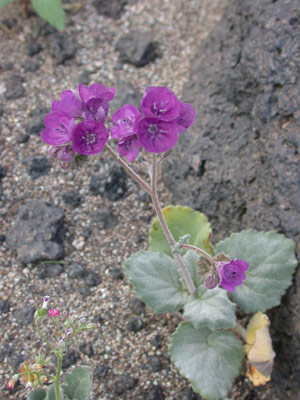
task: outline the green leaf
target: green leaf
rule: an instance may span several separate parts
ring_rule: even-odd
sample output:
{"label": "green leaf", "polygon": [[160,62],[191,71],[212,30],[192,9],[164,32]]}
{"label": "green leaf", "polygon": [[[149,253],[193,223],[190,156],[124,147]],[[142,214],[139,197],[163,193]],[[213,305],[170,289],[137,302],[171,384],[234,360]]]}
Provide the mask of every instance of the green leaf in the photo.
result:
{"label": "green leaf", "polygon": [[92,385],[91,372],[86,368],[79,367],[74,369],[71,373],[67,374],[65,378],[66,383],[63,387],[64,393],[67,397],[68,400],[88,400]]}
{"label": "green leaf", "polygon": [[234,335],[229,332],[213,332],[207,328],[197,329],[189,322],[185,322],[180,324],[175,333],[173,334],[170,349],[171,360],[175,363],[181,374],[190,380],[194,391],[198,393],[206,399],[213,400],[223,399],[231,388],[234,378],[239,374],[244,356],[244,352],[242,344]]}
{"label": "green leaf", "polygon": [[44,19],[51,25],[55,27],[56,29],[60,30],[64,30],[65,25],[64,23],[65,19],[64,12],[61,0],[32,0],[32,5],[37,14]]}
{"label": "green leaf", "polygon": [[249,270],[246,272],[247,278],[241,286],[236,287],[235,291],[231,296],[238,306],[246,312],[266,311],[268,309],[280,304],[281,297],[290,285],[292,280],[292,275],[297,265],[297,261],[295,257],[295,243],[291,240],[282,235],[275,232],[261,232],[250,230],[233,234],[225,240],[217,244],[216,249],[216,253],[223,252],[234,258],[246,260],[249,264]]}
{"label": "green leaf", "polygon": [[[55,387],[53,383],[47,390],[47,395],[46,400],[56,400],[55,389]],[[62,400],[64,397],[63,393],[60,386],[60,396]]]}
{"label": "green leaf", "polygon": [[0,9],[3,8],[13,1],[14,0],[0,0]]}
{"label": "green leaf", "polygon": [[[189,244],[196,246],[210,253],[212,252],[212,247],[209,241],[209,239],[211,232],[211,228],[206,216],[203,214],[188,207],[176,206],[170,205],[162,210],[168,226],[176,241],[181,237],[187,234],[191,234],[191,238]],[[164,253],[170,256],[172,256],[171,250],[162,230],[158,219],[155,218],[152,223],[149,235],[149,250],[151,251]]]}
{"label": "green leaf", "polygon": [[138,297],[142,300],[157,313],[162,313],[166,312],[173,313],[182,307],[188,296],[188,294],[183,286],[181,276],[178,270],[178,266],[172,258],[162,253],[155,253],[147,251],[140,251],[126,260],[125,264],[126,274],[134,287]]}
{"label": "green leaf", "polygon": [[203,285],[201,285],[193,296],[190,296],[184,307],[184,317],[193,324],[196,329],[208,327],[210,330],[227,329],[236,326],[235,309],[235,305],[229,300],[225,290],[217,288],[209,290]]}
{"label": "green leaf", "polygon": [[42,400],[46,399],[46,391],[44,389],[40,388],[38,388],[30,393],[28,397],[28,400]]}

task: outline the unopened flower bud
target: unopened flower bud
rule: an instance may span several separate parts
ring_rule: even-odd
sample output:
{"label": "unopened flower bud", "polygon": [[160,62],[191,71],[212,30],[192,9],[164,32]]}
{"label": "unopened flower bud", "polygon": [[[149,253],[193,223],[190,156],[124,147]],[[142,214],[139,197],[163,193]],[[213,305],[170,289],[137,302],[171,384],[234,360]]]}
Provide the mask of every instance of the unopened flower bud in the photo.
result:
{"label": "unopened flower bud", "polygon": [[79,320],[80,324],[83,324],[85,322],[86,318],[84,317],[80,317]]}
{"label": "unopened flower bud", "polygon": [[64,332],[65,336],[68,338],[70,338],[72,336],[73,330],[71,329],[66,329]]}
{"label": "unopened flower bud", "polygon": [[32,388],[33,387],[32,382],[28,381],[26,384],[25,389],[27,393],[30,392],[31,392]]}
{"label": "unopened flower bud", "polygon": [[214,289],[220,282],[220,277],[218,271],[213,268],[212,270],[205,275],[204,276],[203,278],[204,284],[205,285],[207,289]]}
{"label": "unopened flower bud", "polygon": [[95,323],[90,323],[86,325],[85,328],[86,329],[88,330],[93,329],[97,326],[96,325]]}
{"label": "unopened flower bud", "polygon": [[211,262],[205,257],[201,256],[197,261],[196,266],[197,264],[197,272],[202,276],[206,274],[211,270],[213,266]]}

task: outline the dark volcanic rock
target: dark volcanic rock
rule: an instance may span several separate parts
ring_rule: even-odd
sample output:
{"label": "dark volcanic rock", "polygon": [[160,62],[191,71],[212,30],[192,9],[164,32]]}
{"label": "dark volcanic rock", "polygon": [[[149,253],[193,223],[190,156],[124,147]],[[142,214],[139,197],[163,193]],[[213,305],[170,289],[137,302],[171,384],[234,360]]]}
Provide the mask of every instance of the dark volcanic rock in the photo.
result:
{"label": "dark volcanic rock", "polygon": [[148,394],[145,399],[148,400],[164,400],[164,397],[162,391],[159,386],[157,386],[153,385],[149,390]]}
{"label": "dark volcanic rock", "polygon": [[103,230],[110,229],[117,225],[118,221],[118,217],[113,213],[112,208],[106,207],[104,207],[92,213],[91,216],[92,224],[96,225],[98,229]]}
{"label": "dark volcanic rock", "polygon": [[62,366],[63,369],[66,369],[73,365],[77,364],[76,363],[80,358],[80,353],[77,351],[71,350],[68,354],[63,357]]}
{"label": "dark volcanic rock", "polygon": [[100,195],[112,201],[116,201],[124,197],[127,191],[127,183],[126,185],[127,179],[126,172],[122,168],[118,166],[113,166],[109,171],[104,174],[100,175],[92,175],[89,186],[91,192],[96,195]]}
{"label": "dark volcanic rock", "polygon": [[138,381],[138,379],[132,377],[127,375],[123,375],[116,379],[116,380],[114,383],[114,390],[116,394],[121,394],[128,390],[132,389],[137,385]]}
{"label": "dark volcanic rock", "polygon": [[33,322],[33,317],[35,312],[35,308],[27,305],[23,307],[18,309],[14,314],[14,317],[17,321],[18,325],[22,325],[23,326],[28,325]]}
{"label": "dark volcanic rock", "polygon": [[140,300],[137,298],[132,298],[129,303],[129,306],[132,311],[137,315],[141,315],[145,310],[145,303]]}
{"label": "dark volcanic rock", "polygon": [[27,49],[27,54],[31,57],[39,53],[42,49],[41,45],[35,40],[33,40],[28,44]]}
{"label": "dark volcanic rock", "polygon": [[6,169],[2,166],[0,164],[0,184],[2,180],[6,175]]}
{"label": "dark volcanic rock", "polygon": [[16,99],[23,97],[25,94],[25,90],[23,86],[24,79],[22,76],[18,75],[11,75],[5,79],[5,84],[6,90],[4,93],[4,95],[7,100]]}
{"label": "dark volcanic rock", "polygon": [[113,107],[114,110],[116,111],[124,105],[127,104],[131,104],[135,106],[136,107],[138,107],[142,97],[141,93],[135,87],[128,83],[122,82],[118,85],[118,89],[114,98]]}
{"label": "dark volcanic rock", "polygon": [[133,317],[135,318],[131,318],[127,325],[127,329],[132,332],[136,332],[135,333],[143,329],[144,325],[143,320],[140,318],[139,318]]}
{"label": "dark volcanic rock", "polygon": [[18,261],[26,263],[44,260],[53,260],[62,258],[64,256],[63,241],[64,234],[63,223],[64,214],[59,208],[41,201],[29,201],[20,208],[15,223],[8,232],[7,237],[7,244],[11,250],[16,251]]}
{"label": "dark volcanic rock", "polygon": [[28,133],[31,134],[35,134],[40,135],[41,132],[44,128],[44,120],[45,116],[49,111],[47,108],[40,106],[36,108],[30,113],[30,118],[28,128]]}
{"label": "dark volcanic rock", "polygon": [[120,280],[124,278],[124,275],[121,269],[117,267],[112,267],[110,270],[111,275],[114,280]]}
{"label": "dark volcanic rock", "polygon": [[102,281],[102,280],[99,274],[94,271],[90,270],[89,270],[85,272],[85,278],[84,276],[85,284],[89,287],[93,287],[99,285]]}
{"label": "dark volcanic rock", "polygon": [[0,299],[0,315],[3,314],[5,314],[9,312],[10,310],[10,304],[8,300],[6,300]]}
{"label": "dark volcanic rock", "polygon": [[72,264],[72,265],[68,267],[67,271],[68,277],[72,279],[85,277],[84,276],[86,272],[86,271],[85,267],[81,264]]}
{"label": "dark volcanic rock", "polygon": [[108,371],[108,367],[106,365],[102,364],[98,366],[97,366],[94,371],[94,376],[97,378],[102,378],[107,376]]}
{"label": "dark volcanic rock", "polygon": [[77,48],[75,44],[72,39],[68,36],[64,34],[60,33],[55,33],[49,36],[49,52],[52,57],[56,60],[57,64],[64,64],[67,60],[72,59],[75,55]]}
{"label": "dark volcanic rock", "polygon": [[129,34],[122,37],[120,39],[116,45],[116,50],[118,50],[120,54],[120,60],[134,65],[137,67],[142,67],[148,64],[156,59],[160,55],[158,49],[158,43],[154,42],[150,34],[133,30]]}
{"label": "dark volcanic rock", "polygon": [[190,388],[188,388],[181,394],[179,399],[182,400],[198,400],[201,398]]}
{"label": "dark volcanic rock", "polygon": [[95,354],[93,345],[90,343],[82,343],[79,348],[80,348],[80,351],[84,354],[90,357],[93,357]]}
{"label": "dark volcanic rock", "polygon": [[28,161],[28,172],[32,179],[37,179],[41,177],[42,176],[47,175],[51,167],[51,165],[47,157],[42,156],[38,156],[36,157],[30,158]]}
{"label": "dark volcanic rock", "polygon": [[82,200],[80,194],[74,191],[68,191],[70,192],[65,192],[62,197],[63,197],[64,202],[69,205],[73,207],[74,208],[78,207],[81,203]]}
{"label": "dark volcanic rock", "polygon": [[[300,250],[300,177],[299,160],[300,98],[299,41],[300,27],[299,2],[295,0],[260,1],[256,0],[230,0],[222,21],[204,42],[200,43],[198,52],[192,62],[190,81],[185,87],[183,99],[192,103],[197,109],[197,122],[186,134],[182,135],[173,155],[164,162],[164,181],[172,191],[174,203],[191,206],[207,214],[213,226],[215,242],[235,231],[250,228],[267,231],[273,229],[293,238],[298,245],[297,249],[298,259]],[[283,299],[282,305],[270,314],[276,355],[270,397],[284,399],[287,391],[295,399],[299,396],[300,382],[298,378],[300,371],[300,273],[298,269],[294,281],[294,285]]]}
{"label": "dark volcanic rock", "polygon": [[63,273],[64,269],[63,265],[59,264],[47,264],[41,272],[40,271],[39,278],[41,279],[57,277]]}
{"label": "dark volcanic rock", "polygon": [[119,19],[124,10],[125,5],[127,4],[127,0],[93,0],[93,4],[97,11],[99,15],[103,15],[116,20]]}
{"label": "dark volcanic rock", "polygon": [[152,371],[155,372],[160,372],[163,366],[159,358],[159,357],[154,355],[149,357],[149,363]]}

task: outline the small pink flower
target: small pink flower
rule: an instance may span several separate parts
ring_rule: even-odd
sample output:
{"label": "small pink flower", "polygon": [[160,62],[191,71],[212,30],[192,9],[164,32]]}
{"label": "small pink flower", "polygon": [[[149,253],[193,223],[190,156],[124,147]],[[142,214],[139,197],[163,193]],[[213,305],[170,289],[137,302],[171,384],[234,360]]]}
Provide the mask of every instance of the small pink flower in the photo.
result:
{"label": "small pink flower", "polygon": [[60,313],[61,312],[57,309],[51,309],[50,308],[49,313],[50,318],[58,316]]}

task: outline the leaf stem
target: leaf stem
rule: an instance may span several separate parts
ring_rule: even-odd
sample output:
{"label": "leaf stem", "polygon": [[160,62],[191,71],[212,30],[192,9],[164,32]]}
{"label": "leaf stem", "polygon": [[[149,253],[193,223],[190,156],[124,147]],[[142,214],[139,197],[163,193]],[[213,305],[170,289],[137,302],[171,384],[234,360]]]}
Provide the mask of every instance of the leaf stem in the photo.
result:
{"label": "leaf stem", "polygon": [[181,243],[179,245],[180,247],[188,249],[193,250],[199,254],[206,258],[211,262],[214,264],[215,260],[209,254],[203,250],[195,246],[187,244]]}

